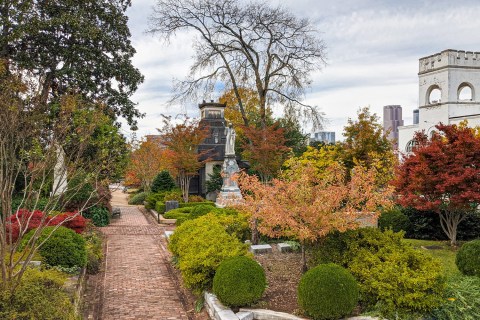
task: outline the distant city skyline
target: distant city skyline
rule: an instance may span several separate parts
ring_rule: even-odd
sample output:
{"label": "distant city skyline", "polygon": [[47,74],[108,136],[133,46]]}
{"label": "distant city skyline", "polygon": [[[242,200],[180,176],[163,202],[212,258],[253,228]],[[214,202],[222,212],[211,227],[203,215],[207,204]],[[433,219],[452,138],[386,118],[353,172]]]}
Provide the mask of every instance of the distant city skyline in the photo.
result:
{"label": "distant city skyline", "polygon": [[[369,106],[382,120],[383,105],[402,105],[405,125],[411,124],[413,111],[418,107],[418,59],[448,49],[480,51],[480,41],[471,41],[475,30],[480,30],[480,3],[475,0],[458,2],[446,1],[403,1],[351,0],[339,2],[307,0],[271,1],[271,4],[279,3],[300,17],[310,18],[318,28],[327,46],[327,67],[321,72],[314,73],[312,87],[307,90],[304,102],[318,106],[325,114],[327,121],[322,131],[335,131],[337,140],[342,140],[342,131],[349,118],[355,118],[359,107]],[[140,111],[146,113],[146,117],[139,120],[138,137],[148,134],[156,134],[156,128],[161,126],[161,114],[172,115],[186,112],[191,117],[199,117],[198,104],[202,101],[194,101],[184,106],[168,106],[167,102],[171,96],[173,78],[183,79],[187,74],[194,53],[191,44],[192,34],[181,33],[169,45],[162,43],[154,36],[144,33],[148,27],[147,19],[155,2],[151,0],[136,0],[127,12],[132,35],[132,42],[137,51],[133,62],[145,76],[145,81],[132,99],[137,102]],[[218,100],[218,93],[203,98]],[[129,134],[128,127],[123,125],[123,132]],[[311,128],[305,128],[307,134]]]}

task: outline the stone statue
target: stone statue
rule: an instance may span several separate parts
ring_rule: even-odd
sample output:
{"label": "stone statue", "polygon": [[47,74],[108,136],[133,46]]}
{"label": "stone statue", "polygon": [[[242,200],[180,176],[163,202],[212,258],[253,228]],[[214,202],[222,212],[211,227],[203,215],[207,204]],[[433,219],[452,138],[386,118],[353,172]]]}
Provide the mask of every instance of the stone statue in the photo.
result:
{"label": "stone statue", "polygon": [[236,133],[231,123],[229,123],[228,127],[225,128],[226,139],[225,154],[226,155],[234,155],[235,153],[235,143]]}
{"label": "stone statue", "polygon": [[66,156],[64,151],[62,147],[58,145],[54,145],[57,158],[54,168],[54,177],[53,190],[52,192],[54,196],[63,194],[67,188],[67,170],[65,158]]}

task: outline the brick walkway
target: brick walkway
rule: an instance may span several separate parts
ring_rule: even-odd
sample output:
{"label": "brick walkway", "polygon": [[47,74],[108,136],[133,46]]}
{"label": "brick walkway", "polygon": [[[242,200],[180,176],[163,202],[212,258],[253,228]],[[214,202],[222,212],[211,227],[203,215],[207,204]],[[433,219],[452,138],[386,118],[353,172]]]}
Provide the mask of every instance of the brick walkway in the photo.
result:
{"label": "brick walkway", "polygon": [[102,319],[108,320],[113,319],[117,320],[130,319],[188,320],[187,314],[181,301],[179,292],[169,270],[169,257],[166,251],[165,239],[161,236],[163,228],[149,222],[137,207],[121,207],[121,218],[114,219],[108,227],[102,228],[102,232],[106,235],[107,246],[105,271]]}

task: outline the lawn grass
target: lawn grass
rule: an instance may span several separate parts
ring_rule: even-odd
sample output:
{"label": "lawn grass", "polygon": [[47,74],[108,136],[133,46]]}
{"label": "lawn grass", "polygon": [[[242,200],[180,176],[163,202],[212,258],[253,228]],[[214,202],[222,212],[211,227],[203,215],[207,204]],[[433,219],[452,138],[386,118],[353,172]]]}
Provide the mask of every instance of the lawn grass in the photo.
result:
{"label": "lawn grass", "polygon": [[[443,268],[443,272],[446,278],[450,278],[461,275],[455,263],[456,252],[458,251],[458,247],[454,248],[451,247],[449,241],[422,240],[412,239],[404,239],[405,242],[411,244],[415,248],[438,259],[441,263]],[[423,249],[422,246],[439,246],[443,249],[427,250]]]}

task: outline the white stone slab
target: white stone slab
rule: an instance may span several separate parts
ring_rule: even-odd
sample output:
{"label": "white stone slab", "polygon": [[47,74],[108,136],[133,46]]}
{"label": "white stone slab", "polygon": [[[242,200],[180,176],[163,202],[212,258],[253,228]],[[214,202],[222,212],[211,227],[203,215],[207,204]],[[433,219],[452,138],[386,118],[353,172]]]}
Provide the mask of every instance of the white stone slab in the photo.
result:
{"label": "white stone slab", "polygon": [[265,245],[253,245],[250,247],[250,251],[254,254],[261,254],[270,253],[272,252],[272,248],[271,245],[267,244],[263,244]]}
{"label": "white stone slab", "polygon": [[274,311],[265,309],[253,309],[241,308],[240,311],[243,312],[249,312],[253,313],[254,319],[257,320],[305,320],[304,318],[300,318],[296,316],[287,313],[279,312]]}
{"label": "white stone slab", "polygon": [[279,252],[286,253],[284,252],[289,252],[293,251],[292,247],[290,247],[292,246],[286,243],[278,243],[277,245]]}
{"label": "white stone slab", "polygon": [[236,315],[239,319],[240,320],[254,320],[254,316],[252,312],[241,311],[241,312],[236,313]]}

